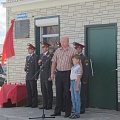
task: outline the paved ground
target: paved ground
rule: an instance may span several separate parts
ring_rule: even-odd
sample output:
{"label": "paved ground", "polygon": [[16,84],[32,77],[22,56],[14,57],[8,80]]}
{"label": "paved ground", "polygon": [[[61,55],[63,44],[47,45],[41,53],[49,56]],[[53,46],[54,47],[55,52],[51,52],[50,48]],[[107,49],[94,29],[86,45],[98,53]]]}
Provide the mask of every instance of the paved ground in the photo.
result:
{"label": "paved ground", "polygon": [[[42,115],[42,110],[40,110],[37,108],[30,108],[20,107],[17,107],[13,108],[0,108],[0,120],[29,120],[30,117],[41,117]],[[98,109],[88,108],[85,114],[84,114],[80,116],[82,117],[77,120],[120,120],[120,111],[110,110],[102,109]],[[64,118],[64,114],[63,112],[61,116],[57,116],[55,119],[55,120],[68,120],[70,118]],[[45,110],[45,116],[48,117],[54,112],[54,108],[53,110]],[[54,120],[54,119],[55,118],[46,118],[46,120]],[[42,118],[37,119],[40,120],[42,120]]]}

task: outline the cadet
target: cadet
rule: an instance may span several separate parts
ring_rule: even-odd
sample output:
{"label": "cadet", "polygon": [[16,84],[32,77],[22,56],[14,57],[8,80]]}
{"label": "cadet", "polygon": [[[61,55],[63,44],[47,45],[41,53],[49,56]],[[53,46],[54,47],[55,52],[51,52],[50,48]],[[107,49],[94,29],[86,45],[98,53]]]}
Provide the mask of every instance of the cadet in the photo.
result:
{"label": "cadet", "polygon": [[26,71],[26,80],[27,96],[28,100],[27,101],[27,105],[26,103],[25,107],[30,107],[34,108],[38,106],[38,98],[37,87],[37,83],[38,75],[35,76],[36,72],[37,72],[38,68],[37,58],[35,54],[34,55],[35,48],[32,44],[28,44],[28,50],[29,56],[26,57],[26,62],[24,70]]}
{"label": "cadet", "polygon": [[53,95],[52,85],[52,81],[49,79],[51,72],[51,59],[52,55],[50,54],[49,49],[50,44],[46,43],[43,43],[42,46],[42,52],[43,52],[40,56],[40,58],[38,62],[40,64],[41,68],[40,76],[41,86],[41,90],[43,97],[43,107],[39,108],[42,109],[44,106],[44,110],[45,109],[47,110],[52,109]]}
{"label": "cadet", "polygon": [[61,47],[61,43],[60,42],[56,42],[56,43],[59,49]]}
{"label": "cadet", "polygon": [[83,55],[82,51],[85,46],[76,42],[73,42],[73,44],[75,48],[78,52],[79,56],[80,55],[83,68],[83,74],[81,80],[81,95],[80,93],[81,97],[81,114],[84,114],[85,113],[86,103],[86,85],[88,81],[88,69],[89,71],[88,61],[87,57],[84,55]]}

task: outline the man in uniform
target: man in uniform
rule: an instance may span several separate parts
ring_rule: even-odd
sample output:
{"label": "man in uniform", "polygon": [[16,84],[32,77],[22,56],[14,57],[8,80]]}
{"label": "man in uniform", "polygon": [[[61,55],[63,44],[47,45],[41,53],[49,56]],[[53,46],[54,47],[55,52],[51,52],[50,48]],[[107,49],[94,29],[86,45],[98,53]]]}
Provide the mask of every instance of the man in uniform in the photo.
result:
{"label": "man in uniform", "polygon": [[43,43],[42,46],[42,52],[43,52],[40,56],[40,58],[38,62],[39,63],[41,67],[40,76],[41,86],[41,90],[43,97],[43,107],[39,108],[42,109],[44,106],[44,110],[45,109],[47,110],[52,109],[53,95],[52,85],[52,81],[50,80],[49,79],[51,72],[51,60],[52,54],[50,54],[49,49],[50,44],[46,43]]}
{"label": "man in uniform", "polygon": [[56,42],[56,43],[59,49],[61,47],[61,43],[60,42]]}
{"label": "man in uniform", "polygon": [[80,56],[82,64],[83,70],[83,74],[81,80],[81,95],[80,93],[81,101],[81,114],[84,114],[85,113],[86,103],[86,85],[88,81],[88,69],[89,71],[88,61],[87,57],[82,53],[82,51],[85,46],[76,42],[73,42],[73,44],[75,48],[78,52],[78,53]]}
{"label": "man in uniform", "polygon": [[37,87],[37,83],[38,75],[34,75],[37,73],[38,67],[37,58],[35,54],[34,55],[35,48],[32,44],[28,44],[28,52],[29,54],[26,58],[26,62],[24,70],[26,71],[26,82],[27,96],[28,100],[27,101],[27,105],[26,103],[25,107],[30,107],[34,108],[38,106],[38,98]]}

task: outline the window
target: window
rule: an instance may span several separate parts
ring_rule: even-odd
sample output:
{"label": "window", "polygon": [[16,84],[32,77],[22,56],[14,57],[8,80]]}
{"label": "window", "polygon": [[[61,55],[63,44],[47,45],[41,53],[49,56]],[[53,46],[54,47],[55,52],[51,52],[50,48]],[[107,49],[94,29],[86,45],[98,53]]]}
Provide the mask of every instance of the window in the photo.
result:
{"label": "window", "polygon": [[[51,46],[50,47],[50,51],[57,49],[57,44],[55,43],[59,42],[59,37],[60,39],[59,35],[60,37],[59,30],[59,23],[58,25],[59,21],[58,17],[51,17],[53,18],[48,18],[40,19],[36,20],[36,26],[38,27],[39,25],[40,29],[40,42],[45,42],[50,44]],[[42,50],[40,45],[40,52],[41,54],[41,50]]]}
{"label": "window", "polygon": [[59,40],[59,29],[58,25],[54,25],[56,26],[48,26],[42,27],[41,31],[42,29],[42,37],[41,35],[42,39],[41,38],[42,42],[45,42],[50,44],[50,46],[51,44],[50,49],[56,49],[57,47],[56,41],[57,43]]}

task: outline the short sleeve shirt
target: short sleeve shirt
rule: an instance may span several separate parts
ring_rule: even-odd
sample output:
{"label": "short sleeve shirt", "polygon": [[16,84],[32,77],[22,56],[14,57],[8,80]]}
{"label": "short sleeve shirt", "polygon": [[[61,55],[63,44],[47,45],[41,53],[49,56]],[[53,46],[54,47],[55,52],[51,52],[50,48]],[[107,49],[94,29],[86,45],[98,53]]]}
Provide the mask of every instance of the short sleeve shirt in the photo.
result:
{"label": "short sleeve shirt", "polygon": [[73,48],[69,46],[67,49],[68,50],[64,50],[62,47],[57,49],[54,54],[53,59],[52,57],[52,62],[53,62],[57,63],[57,67],[56,67],[58,71],[66,71],[71,70],[72,64],[72,56],[76,54],[78,54],[78,53],[75,48]]}
{"label": "short sleeve shirt", "polygon": [[70,79],[72,80],[76,80],[78,75],[82,75],[82,69],[79,64],[75,64],[77,65],[74,65],[71,69]]}

